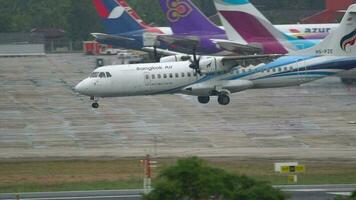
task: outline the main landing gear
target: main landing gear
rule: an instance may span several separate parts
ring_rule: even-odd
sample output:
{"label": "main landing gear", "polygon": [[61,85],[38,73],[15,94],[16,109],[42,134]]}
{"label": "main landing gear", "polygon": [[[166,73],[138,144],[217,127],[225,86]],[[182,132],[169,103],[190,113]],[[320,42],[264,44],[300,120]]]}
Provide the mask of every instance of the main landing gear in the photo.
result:
{"label": "main landing gear", "polygon": [[199,103],[204,104],[205,104],[209,103],[210,99],[210,97],[208,96],[199,96],[198,99]]}
{"label": "main landing gear", "polygon": [[[228,105],[230,103],[230,99],[229,95],[225,94],[219,94],[218,97],[218,103],[221,105]],[[208,96],[199,96],[198,98],[198,102],[202,104],[206,104],[209,103],[210,99],[210,97]]]}
{"label": "main landing gear", "polygon": [[230,102],[230,97],[228,95],[224,94],[220,94],[218,97],[218,103],[221,105],[228,105]]}
{"label": "main landing gear", "polygon": [[92,108],[96,109],[99,108],[99,104],[98,103],[99,99],[95,97],[91,97],[90,99],[95,102],[92,103]]}

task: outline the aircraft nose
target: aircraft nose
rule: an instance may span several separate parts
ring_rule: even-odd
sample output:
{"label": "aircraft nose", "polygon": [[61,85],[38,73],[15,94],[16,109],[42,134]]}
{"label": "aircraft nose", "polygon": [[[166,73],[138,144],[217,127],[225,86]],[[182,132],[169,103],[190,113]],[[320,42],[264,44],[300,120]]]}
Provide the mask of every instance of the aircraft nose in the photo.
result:
{"label": "aircraft nose", "polygon": [[75,91],[79,93],[84,94],[87,88],[86,80],[84,80],[82,81],[76,85],[74,89],[75,89]]}

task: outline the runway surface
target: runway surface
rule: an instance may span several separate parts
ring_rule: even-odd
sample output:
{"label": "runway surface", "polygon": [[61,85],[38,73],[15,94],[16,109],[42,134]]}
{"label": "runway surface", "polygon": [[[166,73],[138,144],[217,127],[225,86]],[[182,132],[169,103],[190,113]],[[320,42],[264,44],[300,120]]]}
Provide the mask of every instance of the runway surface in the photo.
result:
{"label": "runway surface", "polygon": [[142,156],[148,153],[162,157],[197,155],[202,156],[220,156],[289,159],[356,160],[356,125],[350,122],[356,121],[356,88],[348,87],[341,84],[338,78],[330,78],[298,87],[246,91],[232,95],[231,106],[219,106],[214,98],[208,105],[200,105],[193,96],[173,95],[101,99],[99,109],[95,110],[90,107],[91,102],[88,98],[77,94],[72,90],[73,86],[88,75],[94,68],[95,61],[93,57],[76,54],[58,54],[45,57],[13,58],[0,58],[0,132],[0,159],[37,159],[58,158],[129,157]]}
{"label": "runway surface", "polygon": [[[23,200],[77,200],[89,200],[93,199],[100,200],[111,200],[115,199],[126,200],[137,200],[141,199],[143,191],[139,189],[135,190],[120,190],[98,191],[59,192],[33,193],[9,194],[0,194],[0,200],[11,200],[15,199],[17,194]],[[311,185],[309,186],[298,185],[294,186],[274,186],[290,194],[290,200],[311,200],[309,199],[318,200],[333,200],[336,196],[336,194],[349,195],[352,191],[356,190],[356,185]]]}

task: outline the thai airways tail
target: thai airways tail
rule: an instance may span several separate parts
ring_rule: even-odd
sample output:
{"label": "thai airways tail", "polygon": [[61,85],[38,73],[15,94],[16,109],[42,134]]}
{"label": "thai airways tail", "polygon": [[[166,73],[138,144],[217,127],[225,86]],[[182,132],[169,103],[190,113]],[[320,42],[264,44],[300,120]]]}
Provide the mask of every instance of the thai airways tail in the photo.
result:
{"label": "thai airways tail", "polygon": [[220,35],[226,33],[222,29],[217,26],[206,17],[190,0],[160,0],[160,4],[164,13],[168,20],[171,26],[172,30],[174,34],[190,34],[192,35],[202,33],[206,35]]}
{"label": "thai airways tail", "polygon": [[355,49],[356,43],[356,4],[354,4],[349,7],[344,16],[338,28],[330,33],[324,40],[317,45],[311,48],[295,52],[293,55],[315,55],[338,56],[356,56],[356,47]]}
{"label": "thai airways tail", "polygon": [[286,53],[295,51],[299,49],[299,48],[291,42],[298,39],[287,35],[276,29],[270,21],[247,0],[214,0],[214,2],[220,18],[225,28],[225,30],[229,40],[237,41],[242,43],[255,44],[261,44],[265,52],[282,53]]}
{"label": "thai airways tail", "polygon": [[143,21],[133,9],[127,4],[125,0],[93,0],[93,3],[98,13],[101,18],[106,30],[106,34],[118,34],[147,29],[153,28],[143,22]]}

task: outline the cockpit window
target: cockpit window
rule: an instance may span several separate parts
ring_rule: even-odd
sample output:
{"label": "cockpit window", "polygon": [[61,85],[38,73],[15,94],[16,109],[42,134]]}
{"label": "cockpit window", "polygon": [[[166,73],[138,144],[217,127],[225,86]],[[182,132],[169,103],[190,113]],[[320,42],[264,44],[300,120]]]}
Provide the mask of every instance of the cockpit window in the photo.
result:
{"label": "cockpit window", "polygon": [[106,76],[104,72],[101,72],[99,75],[100,78],[106,78]]}
{"label": "cockpit window", "polygon": [[90,77],[93,78],[94,78],[98,77],[99,73],[100,72],[95,72],[91,73]]}
{"label": "cockpit window", "polygon": [[113,76],[108,72],[106,72],[106,75],[108,78],[111,77]]}

